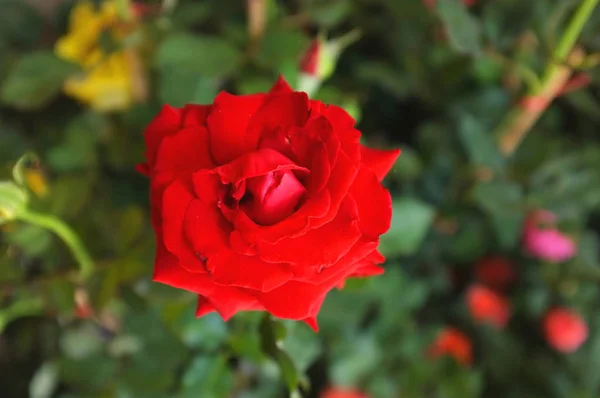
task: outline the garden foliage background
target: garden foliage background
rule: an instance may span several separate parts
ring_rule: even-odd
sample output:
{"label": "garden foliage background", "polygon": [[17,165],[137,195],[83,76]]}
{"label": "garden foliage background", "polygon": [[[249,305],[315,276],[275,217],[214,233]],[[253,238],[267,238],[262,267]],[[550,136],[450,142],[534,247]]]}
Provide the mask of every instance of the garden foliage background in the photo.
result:
{"label": "garden foliage background", "polygon": [[[596,8],[577,41],[573,57],[555,60],[555,51],[581,0],[535,0],[426,1],[416,0],[194,0],[139,2],[116,1],[123,15],[118,36],[104,31],[91,40],[107,54],[126,51],[131,91],[120,109],[106,112],[103,106],[75,99],[62,86],[82,68],[60,57],[55,43],[69,31],[69,14],[75,2],[0,0],[0,177],[11,181],[11,168],[24,153],[35,152],[19,164],[17,175],[29,197],[26,207],[61,218],[76,231],[93,256],[95,271],[83,285],[70,251],[51,230],[9,216],[23,201],[0,191],[0,196],[0,273],[0,395],[9,398],[101,398],[282,397],[298,385],[297,394],[316,398],[326,387],[349,387],[373,397],[596,397],[600,395],[599,233],[600,225],[600,73],[600,12]],[[210,103],[217,92],[250,93],[267,90],[281,73],[298,88],[302,56],[319,33],[333,39],[358,28],[360,37],[327,63],[333,74],[317,77],[323,84],[313,97],[345,107],[357,120],[366,145],[404,151],[385,182],[393,193],[394,215],[391,230],[382,238],[381,249],[387,258],[385,275],[352,282],[330,293],[318,318],[320,330],[316,335],[304,323],[278,322],[275,329],[287,359],[272,360],[261,344],[261,314],[244,312],[225,324],[216,313],[194,318],[195,295],[151,282],[154,240],[149,218],[148,181],[133,169],[143,154],[142,130],[163,104]],[[555,232],[575,245],[574,254],[554,262],[523,247],[523,227],[528,214],[542,208],[556,214]],[[581,315],[590,332],[584,345],[570,354],[549,345],[543,317],[557,306]],[[503,258],[510,285],[499,293],[503,307],[468,294],[484,283],[493,284],[503,276],[482,277],[478,267],[490,256]],[[436,355],[435,342],[448,326],[462,332],[473,349],[472,357]],[[513,114],[543,111],[514,153],[506,147]],[[546,71],[553,65],[573,73],[553,92],[554,102],[535,102]],[[85,91],[89,97],[117,95],[103,81]]]}

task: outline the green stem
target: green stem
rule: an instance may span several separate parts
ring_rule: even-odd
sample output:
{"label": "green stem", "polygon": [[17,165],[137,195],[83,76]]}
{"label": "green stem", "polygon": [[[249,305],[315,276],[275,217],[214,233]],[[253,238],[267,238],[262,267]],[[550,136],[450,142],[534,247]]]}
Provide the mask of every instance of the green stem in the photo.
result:
{"label": "green stem", "polygon": [[0,334],[6,326],[12,321],[19,318],[27,316],[36,315],[42,313],[44,309],[44,302],[38,297],[20,300],[8,307],[0,310]]}
{"label": "green stem", "polygon": [[53,216],[34,212],[28,210],[19,214],[18,218],[23,221],[45,228],[53,232],[61,238],[71,251],[79,266],[82,280],[87,279],[92,273],[94,269],[94,263],[86,248],[76,233],[65,223],[61,220]]}
{"label": "green stem", "polygon": [[[531,87],[527,96],[541,100],[542,106],[531,109],[525,108],[519,103],[512,109],[501,123],[496,133],[500,141],[500,150],[506,156],[512,155],[525,136],[537,121],[545,109],[558,94],[560,90],[571,74],[571,69],[568,65],[571,56],[575,55],[574,47],[586,23],[600,0],[583,0],[574,14],[566,29],[563,33],[552,55],[552,59],[546,69],[540,84],[536,87]],[[578,57],[583,57],[582,51],[579,51]]]}
{"label": "green stem", "polygon": [[555,61],[563,63],[571,52],[585,25],[600,0],[583,0],[572,19],[556,48],[554,54]]}

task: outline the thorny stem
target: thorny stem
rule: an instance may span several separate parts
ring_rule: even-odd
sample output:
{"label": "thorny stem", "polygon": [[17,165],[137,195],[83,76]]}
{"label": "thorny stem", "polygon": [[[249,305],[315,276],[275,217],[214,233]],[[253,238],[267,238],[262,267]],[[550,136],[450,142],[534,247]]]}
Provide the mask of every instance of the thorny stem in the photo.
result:
{"label": "thorny stem", "polygon": [[540,85],[531,89],[525,99],[531,99],[536,101],[537,105],[525,106],[521,101],[511,110],[500,125],[496,133],[499,138],[499,144],[502,154],[506,156],[512,155],[520,143],[545,110],[556,96],[572,74],[572,65],[583,62],[584,54],[582,50],[574,48],[583,28],[600,0],[583,0],[576,11],[563,34],[552,55],[552,60],[546,69]]}

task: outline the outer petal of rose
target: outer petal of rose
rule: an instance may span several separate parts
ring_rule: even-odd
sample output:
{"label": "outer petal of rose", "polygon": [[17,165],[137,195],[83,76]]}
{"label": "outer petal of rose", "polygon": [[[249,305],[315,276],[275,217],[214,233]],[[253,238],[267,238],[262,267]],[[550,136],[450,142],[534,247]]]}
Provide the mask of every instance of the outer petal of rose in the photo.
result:
{"label": "outer petal of rose", "polygon": [[365,147],[361,145],[361,161],[375,173],[379,181],[383,180],[385,176],[393,166],[397,158],[400,154],[400,149],[392,150],[379,150]]}
{"label": "outer petal of rose", "polygon": [[300,281],[312,284],[322,284],[328,281],[333,280],[339,281],[345,279],[348,275],[352,275],[356,270],[363,266],[368,259],[370,259],[378,244],[377,242],[367,241],[361,239],[352,247],[350,251],[335,264],[325,268],[320,272],[310,275],[299,276],[296,279]]}
{"label": "outer petal of rose", "polygon": [[206,298],[225,321],[229,320],[235,314],[240,311],[264,310],[262,304],[257,301],[256,298],[242,289],[231,287],[218,287],[208,296]]}
{"label": "outer petal of rose", "polygon": [[205,127],[198,126],[196,127],[187,127],[175,134],[165,137],[160,144],[154,170],[159,171],[170,170],[176,172],[182,172],[187,171],[191,172],[202,169],[211,168],[215,166],[213,159],[209,150],[209,134]]}
{"label": "outer petal of rose", "polygon": [[157,239],[157,251],[153,279],[154,281],[159,282],[178,288],[183,289],[202,295],[210,295],[216,286],[210,279],[206,273],[193,273],[178,265],[178,259],[167,251],[160,239]]}
{"label": "outer petal of rose", "polygon": [[198,298],[196,310],[196,317],[199,318],[211,312],[217,311],[214,307],[204,296],[198,295]]}
{"label": "outer petal of rose", "polygon": [[291,93],[294,91],[281,74],[277,80],[275,84],[272,87],[269,92],[269,94],[280,94]]}
{"label": "outer petal of rose", "polygon": [[303,321],[315,332],[318,332],[319,329],[317,321],[316,316],[312,317],[305,318]]}
{"label": "outer petal of rose", "polygon": [[246,134],[249,122],[252,117],[263,104],[267,95],[265,94],[257,94],[237,96],[229,94],[225,92],[221,92],[215,99],[211,112],[207,119],[208,130],[210,131],[210,148],[215,160],[219,164],[224,164],[238,157],[250,149],[247,145]]}
{"label": "outer petal of rose", "polygon": [[[292,281],[281,286],[267,293],[254,293],[259,300],[264,306],[267,311],[277,317],[288,319],[299,320],[311,317],[316,315],[325,296],[330,290],[352,273],[357,265],[344,267],[345,260],[340,260],[340,267],[333,266],[326,269],[317,276],[327,273],[322,279],[321,283],[315,284],[308,282]],[[357,244],[356,247],[361,250],[368,248],[371,252],[375,249],[375,245],[367,244]],[[350,259],[358,253],[353,252],[344,257]]]}
{"label": "outer petal of rose", "polygon": [[164,242],[165,248],[179,259],[179,265],[194,273],[200,272],[206,273],[205,266],[201,260],[195,255],[186,241],[184,234],[184,221],[189,207],[192,202],[199,202],[193,196],[181,180],[176,180],[165,189],[162,203],[163,207],[162,216],[162,237]]}
{"label": "outer petal of rose", "polygon": [[248,129],[246,137],[246,143],[251,148],[256,148],[264,133],[268,134],[279,129],[286,131],[294,126],[303,126],[308,119],[309,113],[308,98],[306,93],[298,92],[293,92],[286,94],[276,94],[270,95],[265,101],[263,105],[251,118],[248,124]]}
{"label": "outer petal of rose", "polygon": [[243,256],[233,252],[229,252],[221,256],[208,257],[208,265],[211,270],[212,280],[216,283],[223,286],[231,286],[250,289],[262,292],[268,292],[282,285],[290,280],[294,275],[286,264],[273,264],[264,262],[256,257]]}
{"label": "outer petal of rose", "polygon": [[175,179],[174,173],[169,171],[167,172],[161,172],[155,173],[150,181],[150,195],[151,217],[152,224],[155,230],[162,230],[162,203],[164,191],[171,183]]}
{"label": "outer petal of rose", "polygon": [[297,162],[301,165],[306,165],[311,171],[311,175],[306,186],[309,193],[313,193],[320,190],[325,186],[329,179],[332,167],[336,163],[340,145],[338,138],[333,132],[330,124],[325,117],[318,117],[309,121],[304,127],[293,129],[290,134],[291,146]]}
{"label": "outer petal of rose", "polygon": [[153,167],[158,149],[160,143],[164,137],[174,134],[179,130],[182,124],[182,118],[183,114],[182,109],[172,107],[165,104],[159,113],[150,123],[145,130],[144,135],[146,146],[146,152],[145,154],[149,169]]}
{"label": "outer petal of rose", "polygon": [[212,280],[217,284],[225,286],[233,286],[263,291],[271,290],[290,280],[293,275],[290,269],[284,264],[271,264],[263,262],[257,257],[245,256],[234,252],[228,247],[229,235],[232,231],[228,222],[215,206],[207,205],[197,199],[189,202],[182,227],[184,235],[188,243],[198,255],[204,259],[206,268],[211,274]]}
{"label": "outer petal of rose", "polygon": [[264,148],[243,155],[231,162],[223,166],[217,168],[213,171],[220,176],[223,184],[235,183],[248,178],[264,175],[272,171],[283,170],[296,170],[306,173],[310,170],[297,165],[282,154],[272,149]]}
{"label": "outer petal of rose", "polygon": [[192,127],[205,126],[207,118],[212,108],[212,105],[208,105],[186,104],[183,110],[183,122],[182,127]]}
{"label": "outer petal of rose", "polygon": [[[364,165],[360,169],[349,191],[357,204],[360,219],[359,226],[366,237],[373,240],[377,240],[381,234],[385,233],[389,229],[391,220],[392,208],[391,196],[388,190],[383,187],[373,172]],[[371,205],[374,203],[378,204],[375,206]]]}
{"label": "outer petal of rose", "polygon": [[342,207],[334,220],[320,228],[311,230],[299,237],[295,238],[284,239],[275,244],[263,242],[258,242],[257,247],[260,257],[266,261],[274,263],[290,263],[294,265],[294,269],[316,272],[321,268],[334,264],[347,254],[361,236],[361,232],[358,227],[358,214],[354,202],[349,198]]}

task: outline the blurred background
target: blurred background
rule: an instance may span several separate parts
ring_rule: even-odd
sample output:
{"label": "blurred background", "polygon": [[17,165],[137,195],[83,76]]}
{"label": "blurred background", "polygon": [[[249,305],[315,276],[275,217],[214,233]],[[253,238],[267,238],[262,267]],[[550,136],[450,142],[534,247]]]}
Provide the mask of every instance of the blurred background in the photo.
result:
{"label": "blurred background", "polygon": [[[512,397],[584,398],[600,396],[600,241],[600,41],[600,13],[596,0],[243,0],[0,0],[0,191],[0,396],[8,398],[273,398],[289,396],[288,387],[297,389],[292,396],[329,398]],[[266,91],[280,74],[313,97],[344,107],[357,121],[366,145],[382,149],[401,147],[402,154],[384,183],[393,193],[394,216],[391,230],[382,237],[381,250],[387,258],[384,276],[354,281],[328,295],[319,317],[320,333],[314,334],[305,324],[283,321],[279,338],[290,361],[277,364],[261,350],[261,314],[241,313],[226,324],[214,313],[195,319],[195,295],[151,282],[155,240],[149,218],[148,181],[133,170],[144,154],[142,130],[164,104],[209,103],[221,89],[240,94]],[[76,263],[65,242],[77,245],[78,237],[90,251],[95,271],[84,286]],[[38,217],[18,217],[23,208]]]}

